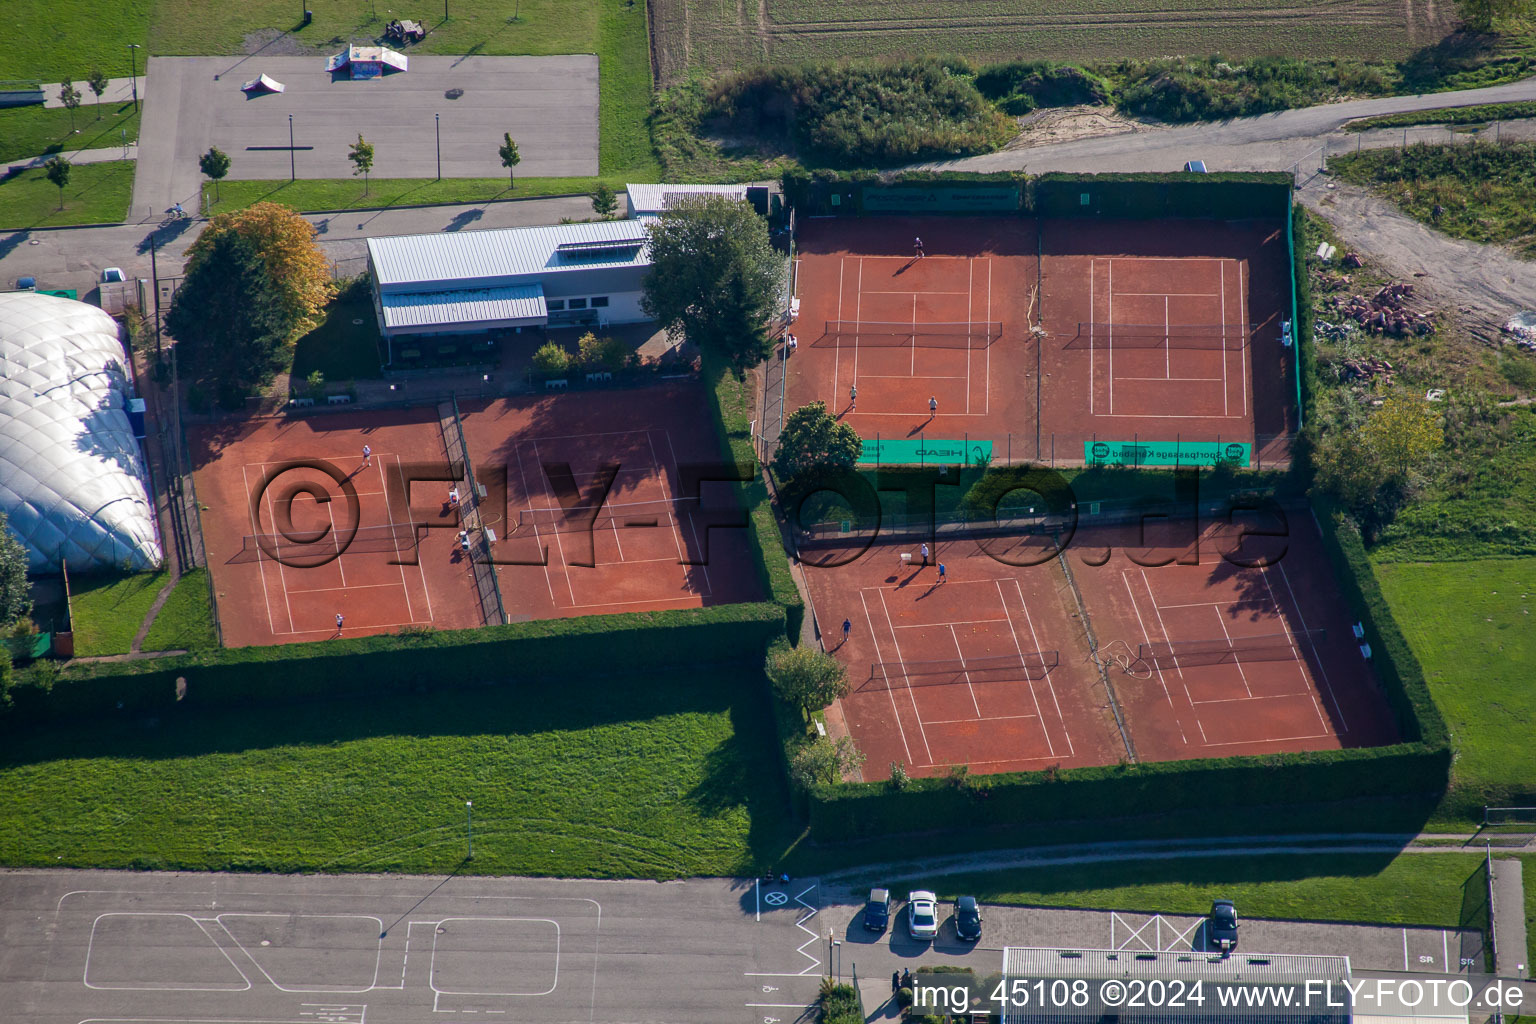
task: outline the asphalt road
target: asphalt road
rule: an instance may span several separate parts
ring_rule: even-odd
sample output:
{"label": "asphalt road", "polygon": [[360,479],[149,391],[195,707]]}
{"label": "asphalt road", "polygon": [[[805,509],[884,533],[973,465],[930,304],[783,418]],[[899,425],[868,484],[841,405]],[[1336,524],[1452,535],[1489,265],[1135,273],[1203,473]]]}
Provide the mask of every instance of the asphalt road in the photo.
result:
{"label": "asphalt road", "polygon": [[[803,1015],[826,971],[860,977],[871,1013],[889,997],[891,971],[943,964],[974,966],[981,974],[1000,970],[1003,944],[1185,951],[1201,941],[1200,919],[1097,911],[987,908],[984,939],[974,946],[956,940],[948,923],[933,943],[907,938],[899,912],[890,931],[877,937],[860,926],[858,894],[807,879],[766,886],[752,880],[702,879],[671,883],[458,877],[146,874],[63,871],[6,871],[0,882],[0,1015],[19,1024],[77,1024],[84,1021],[400,1024],[428,1019],[536,1022],[634,1022],[784,1024]],[[1478,956],[1476,940],[1439,929],[1244,921],[1244,950],[1347,955],[1359,970],[1457,973],[1459,956]]]}

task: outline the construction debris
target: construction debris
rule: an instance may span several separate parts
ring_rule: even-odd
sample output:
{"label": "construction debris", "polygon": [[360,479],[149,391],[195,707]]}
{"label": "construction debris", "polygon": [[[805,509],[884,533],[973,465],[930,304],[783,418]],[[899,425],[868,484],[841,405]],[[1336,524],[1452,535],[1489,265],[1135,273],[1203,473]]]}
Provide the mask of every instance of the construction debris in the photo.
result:
{"label": "construction debris", "polygon": [[1355,357],[1344,359],[1340,364],[1340,371],[1343,380],[1347,382],[1379,382],[1388,386],[1393,382],[1393,369],[1391,363],[1386,360],[1378,358]]}
{"label": "construction debris", "polygon": [[1536,352],[1536,311],[1518,313],[1502,326],[1504,332],[1512,336],[1517,346],[1528,351]]}
{"label": "construction debris", "polygon": [[1408,308],[1408,301],[1414,294],[1413,284],[1394,283],[1385,286],[1369,299],[1360,294],[1332,299],[1335,309],[1370,333],[1401,337],[1430,334],[1434,329],[1434,311],[1415,311]]}
{"label": "construction debris", "polygon": [[1359,253],[1352,251],[1348,251],[1340,262],[1343,267],[1348,268],[1361,268],[1364,264],[1364,259]]}

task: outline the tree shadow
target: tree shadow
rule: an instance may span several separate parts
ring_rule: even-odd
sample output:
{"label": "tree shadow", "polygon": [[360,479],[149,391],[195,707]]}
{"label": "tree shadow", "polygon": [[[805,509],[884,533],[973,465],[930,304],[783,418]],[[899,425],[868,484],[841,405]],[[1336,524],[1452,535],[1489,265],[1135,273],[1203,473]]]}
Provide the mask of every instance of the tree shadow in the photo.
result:
{"label": "tree shadow", "polygon": [[3,258],[28,241],[31,236],[30,229],[14,231],[0,238],[0,258]]}

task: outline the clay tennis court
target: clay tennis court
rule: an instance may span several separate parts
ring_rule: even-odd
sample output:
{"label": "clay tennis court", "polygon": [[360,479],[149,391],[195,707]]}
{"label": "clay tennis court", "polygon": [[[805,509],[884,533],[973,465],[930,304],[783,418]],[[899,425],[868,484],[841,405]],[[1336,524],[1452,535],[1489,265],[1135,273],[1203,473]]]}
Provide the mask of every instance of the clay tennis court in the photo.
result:
{"label": "clay tennis court", "polygon": [[1117,457],[1121,446],[1146,446],[1162,452],[1177,448],[1185,463],[1200,464],[1202,444],[1224,453],[1227,443],[1254,445],[1247,464],[1271,464],[1287,457],[1296,401],[1292,351],[1281,344],[1281,322],[1290,318],[1288,261],[1284,228],[1273,223],[1206,220],[1112,221],[1046,221],[1042,225],[1041,322],[1047,333],[1040,350],[1042,377],[1040,420],[1043,456],[1071,464],[1085,460],[1085,444],[1108,443]]}
{"label": "clay tennis court", "polygon": [[[1216,527],[1206,527],[1197,546],[1190,523],[1164,523],[1142,536],[1138,527],[1084,528],[1072,539],[1066,556],[1098,643],[1099,661],[1093,659],[1071,585],[1058,559],[1022,568],[1022,551],[1040,551],[1039,543],[1001,538],[940,540],[932,554],[948,571],[942,583],[934,566],[923,567],[918,541],[878,543],[850,564],[805,571],[826,647],[847,667],[852,693],[827,713],[830,731],[850,733],[866,756],[865,779],[883,779],[898,759],[914,775],[942,774],[959,764],[979,773],[1108,764],[1132,757],[1144,761],[1378,745],[1397,738],[1390,711],[1352,638],[1351,623],[1321,555],[1315,523],[1292,515],[1283,548],[1265,548],[1274,564],[1243,568],[1222,556],[1247,557]],[[1117,696],[1124,728],[1117,724],[1099,664]],[[845,643],[840,628],[845,618],[853,627]]]}
{"label": "clay tennis court", "polygon": [[[790,329],[800,342],[787,367],[787,409],[820,400],[866,438],[1001,437],[1026,419],[1033,431],[1033,389],[1024,388],[1034,356],[1026,357],[1026,317],[1037,274],[1035,223],[1021,218],[965,218],[810,219],[799,226],[796,286],[801,315]],[[912,242],[921,236],[926,254],[918,259]],[[937,412],[930,417],[929,398],[937,399]]]}
{"label": "clay tennis court", "polygon": [[204,534],[226,645],[270,644],[396,631],[409,626],[475,627],[501,617],[485,581],[492,571],[509,621],[747,601],[761,596],[743,530],[716,525],[742,521],[726,485],[694,487],[701,500],[689,500],[682,490],[687,466],[716,459],[703,393],[695,383],[678,383],[654,388],[465,404],[460,409],[464,439],[484,497],[471,500],[467,478],[450,471],[444,420],[434,406],[249,420],[194,431],[194,455]]}

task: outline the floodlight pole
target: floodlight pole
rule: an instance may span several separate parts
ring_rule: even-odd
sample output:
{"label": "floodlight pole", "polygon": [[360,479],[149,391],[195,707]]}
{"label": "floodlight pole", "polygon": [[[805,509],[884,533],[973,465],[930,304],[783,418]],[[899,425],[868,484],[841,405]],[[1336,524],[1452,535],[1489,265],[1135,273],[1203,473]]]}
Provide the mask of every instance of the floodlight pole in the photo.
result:
{"label": "floodlight pole", "polygon": [[437,178],[437,180],[441,181],[441,159],[440,136],[440,114],[434,114],[436,137]]}
{"label": "floodlight pole", "polygon": [[135,112],[139,109],[138,104],[138,100],[136,76],[136,54],[133,52],[140,47],[140,44],[133,44],[128,44],[130,51],[131,71],[132,93]]}
{"label": "floodlight pole", "polygon": [[472,828],[472,801],[466,801],[466,818],[467,830],[468,850],[467,859],[472,861],[473,857]]}
{"label": "floodlight pole", "polygon": [[293,126],[293,115],[289,113],[288,117],[290,133],[290,182],[296,181],[296,173],[294,139]]}

